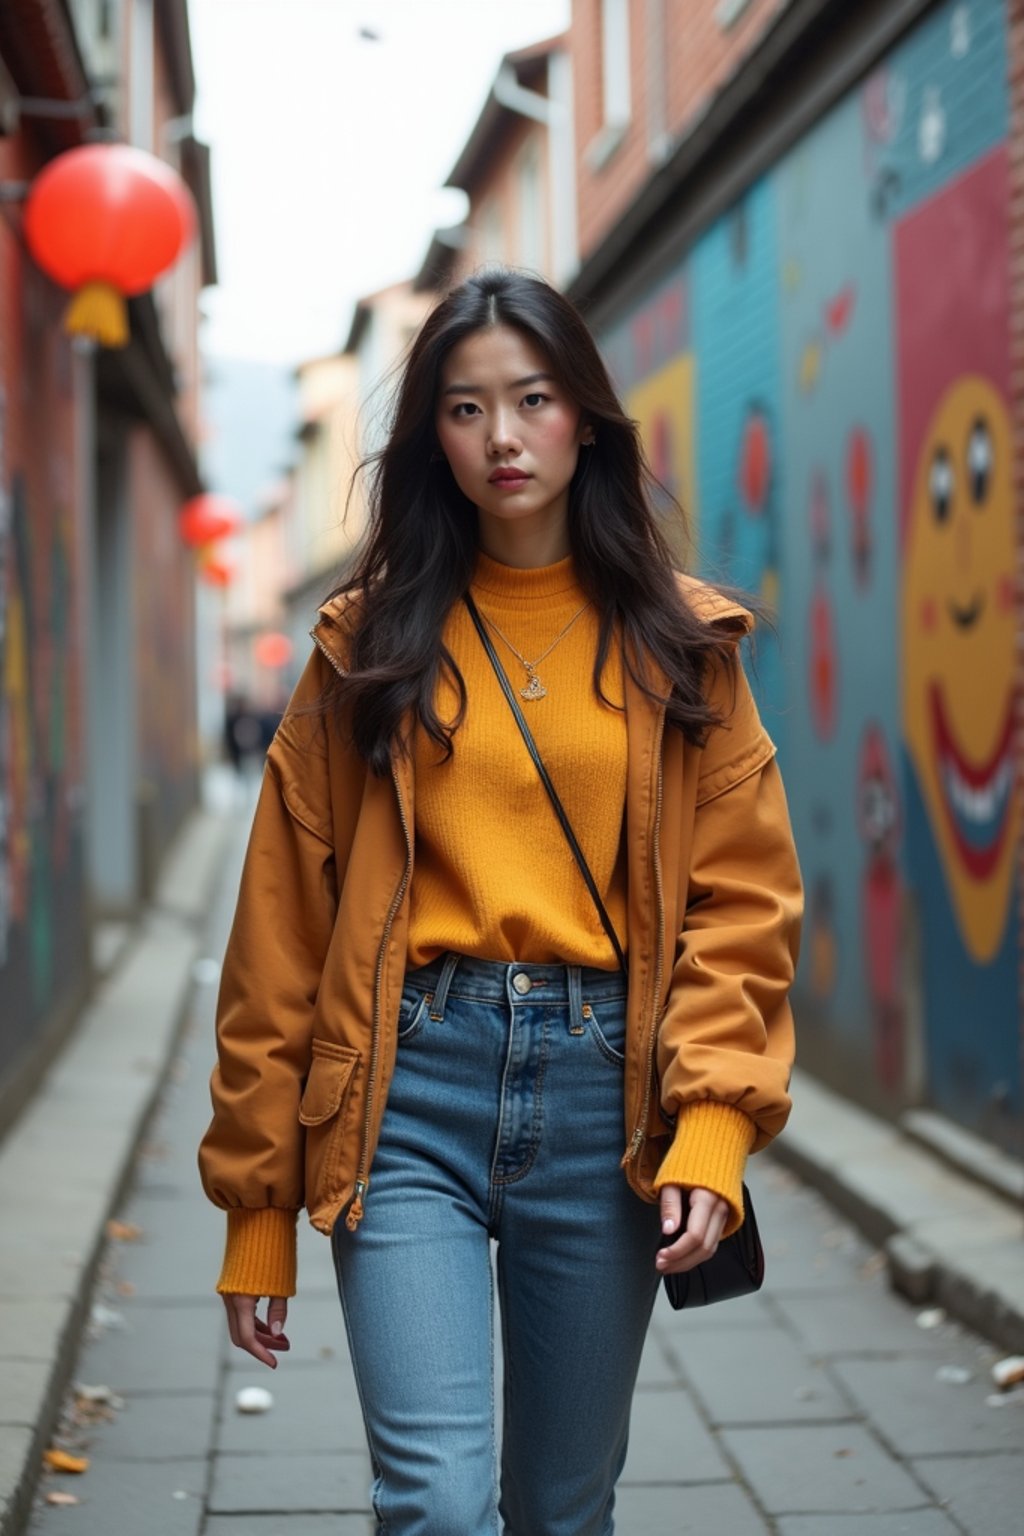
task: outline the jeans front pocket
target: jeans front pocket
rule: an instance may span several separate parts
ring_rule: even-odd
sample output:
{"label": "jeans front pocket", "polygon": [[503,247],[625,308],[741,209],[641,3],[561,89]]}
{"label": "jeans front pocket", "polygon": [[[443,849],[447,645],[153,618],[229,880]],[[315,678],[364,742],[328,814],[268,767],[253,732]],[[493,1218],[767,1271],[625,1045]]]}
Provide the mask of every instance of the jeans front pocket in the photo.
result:
{"label": "jeans front pocket", "polygon": [[609,1000],[595,1005],[584,1000],[582,1012],[588,1033],[603,1057],[616,1066],[623,1067],[625,1062],[626,1000]]}
{"label": "jeans front pocket", "polygon": [[420,1033],[427,1017],[429,1006],[433,998],[433,993],[423,993],[413,988],[404,988],[400,1001],[397,1025],[397,1039],[399,1044],[407,1043]]}

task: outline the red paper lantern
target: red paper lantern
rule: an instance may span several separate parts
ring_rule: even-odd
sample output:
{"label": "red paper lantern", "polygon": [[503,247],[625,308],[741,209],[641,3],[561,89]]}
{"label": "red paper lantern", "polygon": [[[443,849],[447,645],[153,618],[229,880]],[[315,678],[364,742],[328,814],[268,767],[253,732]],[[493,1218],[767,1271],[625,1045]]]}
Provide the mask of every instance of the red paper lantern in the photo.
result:
{"label": "red paper lantern", "polygon": [[254,645],[254,656],[259,664],[269,669],[277,669],[286,665],[291,659],[293,652],[292,642],[287,635],[277,632],[269,632],[259,636]]}
{"label": "red paper lantern", "polygon": [[66,152],[53,159],[34,180],[26,204],[24,230],[29,249],[39,266],[59,284],[77,293],[64,319],[69,333],[90,335],[108,346],[125,346],[129,333],[123,296],[142,293],[172,264],[194,236],[197,222],[194,202],[182,178],[167,164],[143,150],[124,144],[88,144]]}
{"label": "red paper lantern", "polygon": [[189,499],[181,509],[179,516],[179,532],[184,542],[190,546],[197,547],[235,533],[242,524],[243,516],[241,507],[230,498],[212,493],[204,493]]}

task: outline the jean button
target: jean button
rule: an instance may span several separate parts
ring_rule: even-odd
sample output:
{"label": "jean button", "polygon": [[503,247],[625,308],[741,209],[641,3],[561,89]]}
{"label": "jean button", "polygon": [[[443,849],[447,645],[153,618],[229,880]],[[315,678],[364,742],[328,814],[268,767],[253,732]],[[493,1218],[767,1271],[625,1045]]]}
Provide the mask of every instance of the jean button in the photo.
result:
{"label": "jean button", "polygon": [[523,995],[527,994],[531,989],[533,984],[531,978],[525,973],[519,972],[512,979],[512,985],[514,989],[518,994]]}

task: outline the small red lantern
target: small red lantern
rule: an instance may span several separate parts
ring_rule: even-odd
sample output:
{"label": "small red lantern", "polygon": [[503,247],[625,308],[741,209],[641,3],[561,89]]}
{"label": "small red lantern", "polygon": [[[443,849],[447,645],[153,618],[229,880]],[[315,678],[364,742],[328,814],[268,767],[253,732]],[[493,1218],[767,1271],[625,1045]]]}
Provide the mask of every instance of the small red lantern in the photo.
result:
{"label": "small red lantern", "polygon": [[212,493],[204,493],[191,498],[182,507],[179,516],[179,531],[184,542],[190,546],[197,547],[234,534],[244,521],[241,507],[230,498]]}
{"label": "small red lantern", "polygon": [[123,296],[143,293],[173,264],[194,235],[197,223],[194,202],[182,178],[166,163],[139,148],[123,144],[85,144],[53,159],[34,180],[26,204],[24,231],[30,251],[41,268],[59,284],[77,293],[64,319],[68,333],[90,335],[110,347],[126,345],[129,333]]}
{"label": "small red lantern", "polygon": [[231,584],[235,576],[235,568],[221,560],[210,558],[202,561],[199,566],[199,575],[207,584],[218,587],[225,588]]}
{"label": "small red lantern", "polygon": [[279,632],[267,632],[259,637],[254,643],[254,657],[260,665],[269,669],[278,669],[286,665],[291,660],[293,652],[292,642],[288,636]]}

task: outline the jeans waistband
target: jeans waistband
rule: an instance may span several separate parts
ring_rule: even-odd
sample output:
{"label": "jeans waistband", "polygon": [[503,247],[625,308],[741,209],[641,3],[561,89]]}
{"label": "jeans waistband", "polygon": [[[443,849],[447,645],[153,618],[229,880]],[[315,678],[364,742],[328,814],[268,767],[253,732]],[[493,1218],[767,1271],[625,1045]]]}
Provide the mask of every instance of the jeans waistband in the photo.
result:
{"label": "jeans waistband", "polygon": [[405,984],[433,996],[432,1014],[442,1014],[448,997],[464,997],[487,1002],[562,1004],[624,1000],[627,993],[626,977],[622,972],[570,965],[561,962],[537,963],[493,961],[449,952],[426,965],[405,972]]}

